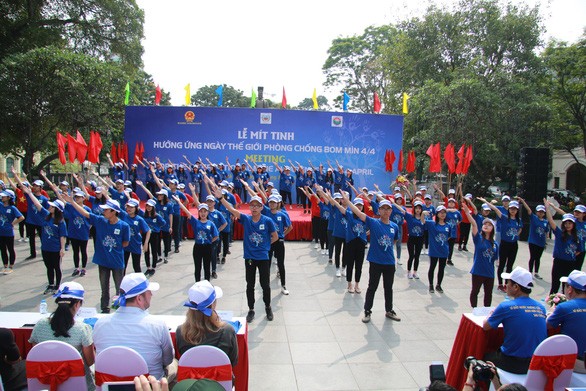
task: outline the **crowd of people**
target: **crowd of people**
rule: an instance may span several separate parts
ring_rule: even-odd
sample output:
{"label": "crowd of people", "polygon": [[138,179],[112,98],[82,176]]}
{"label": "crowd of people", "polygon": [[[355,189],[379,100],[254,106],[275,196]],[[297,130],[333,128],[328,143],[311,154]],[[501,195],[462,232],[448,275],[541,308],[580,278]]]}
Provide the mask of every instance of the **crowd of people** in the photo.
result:
{"label": "crowd of people", "polygon": [[[283,295],[290,295],[286,285],[286,239],[293,226],[289,215],[294,199],[304,213],[311,214],[312,234],[315,245],[336,269],[336,277],[345,277],[349,294],[360,294],[364,257],[370,263],[362,322],[370,323],[375,295],[382,276],[386,318],[401,321],[393,307],[393,288],[396,266],[401,264],[403,237],[407,242],[407,279],[419,279],[420,255],[429,255],[427,277],[429,294],[444,294],[443,279],[446,267],[453,265],[454,250],[467,252],[470,233],[474,244],[470,306],[477,307],[481,287],[484,307],[491,307],[496,273],[497,289],[513,299],[500,304],[484,324],[486,329],[505,324],[505,341],[501,349],[488,358],[498,366],[513,371],[526,372],[533,350],[546,336],[546,325],[557,326],[577,340],[583,368],[586,332],[574,324],[586,321],[586,280],[581,270],[586,252],[586,207],[578,204],[572,213],[566,213],[546,200],[532,210],[522,197],[503,196],[500,203],[463,193],[461,182],[444,194],[440,186],[434,185],[431,191],[415,182],[392,184],[392,192],[384,193],[378,186],[355,188],[351,169],[329,163],[304,167],[297,162],[283,167],[274,162],[279,186],[272,183],[267,166],[247,162],[206,163],[200,158],[194,165],[184,156],[186,163],[177,164],[145,160],[129,166],[124,161],[112,164],[111,177],[84,178],[73,174],[78,186],[72,189],[67,181],[54,185],[41,170],[41,178],[28,183],[13,170],[15,180],[2,188],[0,214],[0,247],[5,274],[12,274],[15,262],[13,226],[18,225],[21,239],[30,242],[30,260],[36,256],[35,236],[40,235],[42,256],[47,270],[47,287],[44,294],[62,294],[62,256],[70,247],[73,252],[73,277],[86,275],[88,240],[94,240],[93,263],[98,265],[102,313],[110,313],[110,278],[114,281],[115,292],[132,302],[144,311],[150,303],[150,295],[135,295],[132,289],[141,284],[142,293],[156,290],[147,279],[154,275],[160,262],[168,263],[172,252],[180,253],[181,242],[192,233],[195,287],[218,278],[217,265],[227,262],[236,221],[242,225],[248,310],[247,323],[255,319],[255,285],[257,268],[267,320],[273,320],[269,279],[271,260],[275,258]],[[555,235],[550,293],[557,293],[563,283],[575,311],[557,310],[547,321],[543,305],[529,298],[534,279],[540,279],[540,263],[549,230]],[[522,229],[522,207],[529,216],[529,254],[528,269],[514,268]],[[519,335],[526,311],[511,311],[517,304],[522,308],[531,308],[533,326],[531,335]],[[220,320],[191,316],[188,310],[188,321],[193,324],[205,323],[216,331]],[[201,332],[182,334],[187,347],[201,340]],[[76,346],[91,345],[91,337],[85,336]],[[131,310],[122,308],[111,319],[118,319]],[[201,304],[193,300],[190,308],[202,312]],[[45,185],[54,191],[52,202],[44,190]],[[562,224],[558,227],[552,216],[562,214]],[[68,308],[73,312],[75,303],[66,296]],[[164,372],[159,368],[150,372],[160,378]],[[143,323],[141,311],[134,316],[136,322]],[[125,274],[131,257],[133,273]],[[136,279],[132,286],[123,284],[130,277]],[[101,326],[96,325],[93,336],[100,335]],[[78,285],[67,289],[84,292]],[[170,365],[168,351],[163,366]],[[248,204],[249,214],[243,211],[242,204]],[[94,358],[83,356],[87,364]]]}

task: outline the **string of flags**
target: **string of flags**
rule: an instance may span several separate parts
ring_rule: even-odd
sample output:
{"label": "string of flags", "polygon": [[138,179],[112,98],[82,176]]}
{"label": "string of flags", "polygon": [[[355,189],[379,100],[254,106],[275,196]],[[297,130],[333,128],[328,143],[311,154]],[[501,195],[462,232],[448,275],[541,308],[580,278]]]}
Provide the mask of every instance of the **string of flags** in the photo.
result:
{"label": "string of flags", "polygon": [[[456,154],[455,147],[449,142],[444,151],[443,160],[446,164],[450,174],[465,175],[468,173],[473,157],[473,151],[472,146],[463,144]],[[440,142],[429,146],[425,154],[430,157],[429,172],[436,173],[441,172],[442,166],[442,156]],[[400,149],[397,166],[397,171],[402,173],[404,168],[408,173],[412,173],[415,169],[416,160],[414,151],[409,151],[407,155],[407,162],[405,167],[403,150]],[[385,171],[389,172],[393,172],[394,163],[397,159],[393,150],[387,149],[385,153],[384,161],[385,165]]]}
{"label": "string of flags", "polygon": [[71,134],[63,135],[57,130],[56,136],[59,160],[62,165],[65,165],[67,161],[66,156],[66,146],[67,148],[67,156],[70,163],[73,163],[76,159],[80,164],[87,160],[93,163],[99,163],[99,155],[103,145],[100,134],[94,131],[90,131],[90,135],[89,144],[85,142],[84,138],[78,130],[75,139]]}
{"label": "string of flags", "polygon": [[[409,173],[415,172],[416,167],[416,161],[415,152],[412,150],[408,152],[407,157],[407,162],[406,166],[403,165],[404,159],[403,150],[400,150],[399,154],[399,158],[397,166],[397,170],[402,173],[404,168]],[[396,159],[395,154],[393,150],[387,149],[385,153],[384,164],[385,162],[385,171],[389,172],[393,172],[393,166]]]}

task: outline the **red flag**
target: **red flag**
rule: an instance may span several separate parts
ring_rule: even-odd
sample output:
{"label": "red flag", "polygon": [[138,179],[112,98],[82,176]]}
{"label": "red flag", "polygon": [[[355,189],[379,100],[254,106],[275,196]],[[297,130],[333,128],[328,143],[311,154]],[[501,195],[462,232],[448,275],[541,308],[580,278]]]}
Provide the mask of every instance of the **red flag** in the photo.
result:
{"label": "red flag", "polygon": [[434,167],[437,171],[435,172],[441,172],[441,147],[439,142],[438,142],[435,147],[434,153],[435,161],[435,167]]}
{"label": "red flag", "polygon": [[113,142],[112,142],[110,154],[111,156],[112,163],[117,163],[118,161],[118,154],[116,144]]}
{"label": "red flag", "polygon": [[455,172],[457,174],[462,174],[463,172],[464,161],[465,149],[465,145],[463,144],[459,150],[457,154],[458,159],[458,163],[456,167]]}
{"label": "red flag", "polygon": [[99,155],[103,146],[103,145],[100,134],[96,131],[95,133],[94,131],[95,143],[95,149],[96,163],[98,163],[99,159]]}
{"label": "red flag", "polygon": [[287,100],[284,86],[283,88],[282,97],[282,108],[286,108],[287,104]]}
{"label": "red flag", "polygon": [[120,156],[120,158],[124,158],[125,162],[128,163],[128,145],[127,143],[123,141],[122,143],[123,151],[123,156]]}
{"label": "red flag", "polygon": [[455,157],[455,151],[453,146],[450,142],[446,148],[444,152],[444,160],[447,164],[449,173],[455,173],[456,168]]}
{"label": "red flag", "polygon": [[399,155],[399,157],[398,168],[397,168],[399,172],[402,172],[403,170],[403,159],[404,161],[403,152],[401,148]]}
{"label": "red flag", "polygon": [[429,171],[432,172],[440,172],[441,170],[441,156],[440,143],[435,144],[437,145],[431,144],[430,146],[426,152],[426,153],[430,158],[430,162]]}
{"label": "red flag", "polygon": [[81,163],[82,163],[86,160],[86,156],[88,149],[88,147],[82,135],[81,135],[79,131],[77,131],[76,142],[76,152],[77,160]]}
{"label": "red flag", "polygon": [[381,103],[378,95],[377,92],[374,92],[374,104],[373,109],[374,113],[380,113],[381,109]]}
{"label": "red flag", "polygon": [[389,150],[386,150],[385,153],[384,159],[385,167],[385,171],[388,171],[389,161]]}
{"label": "red flag", "polygon": [[393,150],[390,150],[389,161],[389,167],[388,171],[391,172],[393,171],[393,166],[396,159],[396,157]]}
{"label": "red flag", "polygon": [[415,166],[416,160],[414,151],[410,151],[408,155],[407,163],[407,167],[406,168],[407,172],[411,173],[415,171]]}
{"label": "red flag", "polygon": [[466,153],[463,166],[463,174],[467,174],[470,167],[471,162],[473,158],[473,155],[472,146],[470,145],[467,150]]}
{"label": "red flag", "polygon": [[95,136],[93,130],[90,130],[90,136],[88,146],[88,153],[87,160],[91,162],[92,163],[96,163],[95,159],[95,155],[94,150],[95,152]]}
{"label": "red flag", "polygon": [[142,161],[144,158],[144,146],[143,142],[140,142],[140,148],[139,159]]}
{"label": "red flag", "polygon": [[56,132],[58,151],[59,159],[62,165],[66,165],[65,147],[67,139],[67,138],[62,135],[59,131]]}
{"label": "red flag", "polygon": [[68,154],[69,160],[72,164],[75,160],[76,156],[76,140],[69,134],[67,135],[68,147]]}
{"label": "red flag", "polygon": [[157,85],[155,91],[155,99],[154,103],[155,105],[159,105],[162,97],[162,93],[160,88],[159,85]]}
{"label": "red flag", "polygon": [[140,159],[140,146],[139,142],[137,142],[135,147],[134,154],[133,163],[138,164],[138,163]]}

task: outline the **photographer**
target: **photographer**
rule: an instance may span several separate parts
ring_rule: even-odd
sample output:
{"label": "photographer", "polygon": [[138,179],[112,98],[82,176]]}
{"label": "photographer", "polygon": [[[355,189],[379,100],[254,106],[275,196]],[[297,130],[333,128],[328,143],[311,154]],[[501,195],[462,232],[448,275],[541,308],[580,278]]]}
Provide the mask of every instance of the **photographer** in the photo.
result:
{"label": "photographer", "polygon": [[527,391],[526,387],[518,383],[514,383],[502,385],[496,367],[492,362],[477,360],[472,357],[468,357],[465,364],[468,368],[468,372],[466,382],[461,391],[467,391],[480,389],[477,382],[482,381],[490,381],[496,391]]}

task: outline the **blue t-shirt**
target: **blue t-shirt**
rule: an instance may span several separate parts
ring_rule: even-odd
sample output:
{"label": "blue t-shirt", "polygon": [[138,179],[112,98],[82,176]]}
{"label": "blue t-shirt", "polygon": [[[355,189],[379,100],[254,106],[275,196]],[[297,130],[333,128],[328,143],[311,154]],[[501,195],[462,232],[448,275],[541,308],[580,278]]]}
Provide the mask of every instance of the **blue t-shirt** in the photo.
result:
{"label": "blue t-shirt", "polygon": [[562,230],[558,226],[554,231],[555,238],[553,254],[553,257],[565,261],[569,261],[574,262],[576,258],[576,252],[578,252],[580,247],[578,243],[569,234],[566,240],[562,239],[564,235]]}
{"label": "blue t-shirt", "polygon": [[490,326],[496,330],[501,322],[504,327],[504,341],[501,347],[502,353],[510,356],[522,358],[528,358],[532,356],[536,348],[547,336],[545,307],[540,303],[528,297],[523,296],[513,300],[505,301],[498,305],[494,311],[487,320]]}
{"label": "blue t-shirt", "polygon": [[268,217],[272,220],[276,227],[279,239],[284,239],[284,231],[287,227],[291,226],[291,222],[287,214],[280,211],[274,214],[271,212],[270,207],[264,206],[262,212],[263,215]]}
{"label": "blue t-shirt", "polygon": [[345,215],[344,216],[336,206],[332,206],[332,211],[334,216],[335,216],[333,224],[333,236],[336,237],[345,239],[346,235],[346,231],[348,226],[348,221]]}
{"label": "blue t-shirt", "polygon": [[23,215],[18,210],[16,206],[12,205],[7,206],[7,207],[0,203],[0,236],[7,237],[14,237],[14,231],[12,223],[16,219],[17,219]]}
{"label": "blue t-shirt", "polygon": [[301,172],[298,170],[297,169],[295,173],[296,179],[296,187],[302,187],[304,186],[305,174]]}
{"label": "blue t-shirt", "polygon": [[111,224],[106,218],[90,213],[89,219],[91,224],[96,228],[96,243],[95,250],[92,262],[98,265],[112,269],[124,269],[124,251],[122,243],[130,241],[130,228],[127,223],[119,219],[116,224]]}
{"label": "blue t-shirt", "polygon": [[280,175],[279,186],[279,190],[291,192],[292,187],[295,182],[295,178],[290,174],[288,175],[283,171]]}
{"label": "blue t-shirt", "polygon": [[126,251],[135,254],[142,254],[142,234],[147,232],[151,230],[148,225],[143,218],[139,216],[131,217],[125,211],[121,211],[119,215],[120,219],[128,224],[130,229],[130,240],[128,246],[124,247],[124,251]]}
{"label": "blue t-shirt", "polygon": [[539,219],[535,213],[532,213],[530,217],[530,228],[528,240],[528,243],[536,245],[540,247],[545,247],[546,243],[546,235],[549,231],[549,222],[545,219]]}
{"label": "blue t-shirt", "polygon": [[408,233],[410,237],[421,237],[423,236],[425,227],[424,226],[420,219],[416,218],[411,214],[406,212],[405,217],[405,218],[407,222],[408,229]]}
{"label": "blue t-shirt", "polygon": [[399,206],[395,204],[392,204],[392,209],[390,217],[390,220],[397,224],[398,228],[402,230],[403,223],[405,218],[404,213],[401,213],[398,208],[402,208],[402,206]]}
{"label": "blue t-shirt", "polygon": [[[107,202],[100,202],[101,199],[96,198],[98,197],[93,196],[89,196],[88,200],[89,200],[92,205],[91,209],[91,213],[93,213],[97,215],[102,215],[103,213],[103,209],[99,206],[106,203]],[[101,198],[104,199],[105,201],[105,198]]]}
{"label": "blue t-shirt", "polygon": [[160,231],[165,232],[169,232],[171,227],[170,226],[170,221],[172,214],[173,208],[172,204],[168,203],[164,205],[159,202],[157,202],[156,207],[156,212],[162,216],[165,222],[165,224],[161,227]]}
{"label": "blue t-shirt", "polygon": [[480,230],[476,235],[473,235],[473,240],[475,247],[472,270],[471,268],[470,274],[491,278],[495,278],[495,273],[494,266],[499,254],[498,244],[494,241],[493,243],[483,237],[483,236]]}
{"label": "blue t-shirt", "polygon": [[65,222],[63,219],[59,224],[55,224],[53,217],[47,221],[46,219],[50,214],[47,209],[43,208],[39,213],[43,218],[42,222],[41,249],[44,251],[55,252],[59,252],[61,249],[61,244],[60,239],[67,236],[67,227]]}
{"label": "blue t-shirt", "polygon": [[426,221],[426,228],[429,233],[429,257],[447,258],[449,254],[449,247],[448,240],[450,237],[450,227],[447,223],[443,225],[438,224],[434,221]]}
{"label": "blue t-shirt", "polygon": [[222,213],[216,209],[212,210],[214,211],[209,211],[208,218],[209,220],[213,222],[218,230],[223,224],[227,223],[227,222]]}
{"label": "blue t-shirt", "polygon": [[305,174],[303,181],[303,186],[308,186],[306,187],[312,188],[315,183],[315,177],[312,175]]}
{"label": "blue t-shirt", "polygon": [[319,205],[320,209],[320,218],[324,220],[327,220],[329,225],[329,221],[331,212],[331,208],[329,204],[326,204],[320,201],[318,205]]}
{"label": "blue t-shirt", "polygon": [[156,213],[154,217],[149,217],[145,215],[141,216],[142,217],[149,227],[152,233],[159,233],[166,223],[165,220],[161,214],[157,213]]}
{"label": "blue t-shirt", "polygon": [[[89,240],[89,236],[90,226],[89,220],[79,213],[70,203],[65,205],[64,213],[64,217],[68,220],[68,237],[74,239],[85,241]],[[90,208],[83,204],[82,208],[88,212],[91,212]]]}
{"label": "blue t-shirt", "polygon": [[177,217],[181,215],[180,214],[181,210],[179,205],[172,196],[176,196],[181,200],[179,201],[185,202],[187,199],[183,192],[176,190],[174,193],[170,188],[166,187],[165,189],[166,189],[169,195],[168,198],[169,204],[173,206],[173,210],[172,214]]}
{"label": "blue t-shirt", "polygon": [[333,232],[336,220],[337,219],[338,219],[341,214],[336,214],[336,209],[338,209],[331,204],[327,205],[330,207],[330,212],[328,221],[327,230]]}
{"label": "blue t-shirt", "polygon": [[114,200],[118,201],[120,206],[123,207],[125,206],[129,199],[124,192],[118,192],[114,187],[110,187],[108,190],[111,198]]}
{"label": "blue t-shirt", "polygon": [[346,174],[343,178],[342,185],[342,190],[344,190],[350,192],[351,190],[351,185],[355,184],[354,183],[354,180],[352,176],[348,176]]}
{"label": "blue t-shirt", "polygon": [[230,232],[232,223],[231,214],[227,208],[221,203],[217,206],[217,210],[221,213],[224,218],[225,222],[227,223],[225,228],[221,231],[224,232]]}
{"label": "blue t-shirt", "polygon": [[244,231],[243,239],[244,257],[246,259],[261,260],[270,260],[268,255],[271,245],[271,236],[273,232],[276,232],[276,228],[272,220],[265,216],[261,215],[258,222],[253,222],[252,217],[249,215],[241,213],[239,221],[243,225]]}
{"label": "blue t-shirt", "polygon": [[[32,201],[30,197],[36,197],[32,194],[25,193],[27,202],[27,215],[25,219],[26,223],[35,225],[40,226],[44,225],[44,217],[36,207]],[[49,207],[48,200],[44,195],[39,195],[37,198],[41,204],[43,208],[48,209]]]}
{"label": "blue t-shirt", "polygon": [[586,243],[586,221],[581,222],[577,220],[576,219],[575,225],[576,223],[576,229],[578,238],[581,244],[581,246],[579,249],[580,252],[584,252],[585,249],[584,246]]}
{"label": "blue t-shirt", "polygon": [[212,244],[213,240],[218,237],[219,233],[217,228],[212,221],[208,220],[205,223],[197,219],[193,216],[189,217],[189,222],[193,229],[195,243],[201,245],[208,244]]}
{"label": "blue t-shirt", "polygon": [[570,337],[576,342],[578,349],[577,353],[579,358],[584,360],[584,353],[586,349],[586,298],[575,298],[557,305],[551,316],[547,318],[547,323],[552,326],[555,327],[561,326],[561,333]]}
{"label": "blue t-shirt", "polygon": [[462,216],[460,212],[458,211],[454,211],[452,212],[447,212],[446,215],[445,221],[450,227],[450,238],[454,238],[453,239],[457,238],[457,227],[460,221],[462,221]]}
{"label": "blue t-shirt", "polygon": [[348,228],[346,232],[345,242],[349,242],[357,238],[359,238],[363,243],[367,242],[366,230],[366,226],[364,222],[360,219],[354,216],[352,209],[348,208],[345,216],[347,220],[348,224]]}
{"label": "blue t-shirt", "polygon": [[502,213],[501,217],[497,220],[500,222],[501,232],[501,240],[506,242],[513,243],[517,242],[519,238],[518,230],[522,228],[522,221],[519,219],[513,219],[508,217],[510,216],[506,213]]}
{"label": "blue t-shirt", "polygon": [[337,187],[342,187],[345,176],[346,175],[342,172],[341,174],[339,171],[335,171],[333,172],[334,180],[334,185]]}
{"label": "blue t-shirt", "polygon": [[436,213],[436,207],[431,204],[428,206],[424,204],[422,207],[422,211],[426,211],[430,213],[426,215],[425,216],[425,220],[430,221],[432,221]]}
{"label": "blue t-shirt", "polygon": [[370,230],[370,245],[367,257],[367,261],[384,265],[395,265],[394,248],[395,241],[399,240],[399,230],[396,224],[392,222],[386,224],[377,219],[372,218],[367,216],[365,222],[366,227]]}

